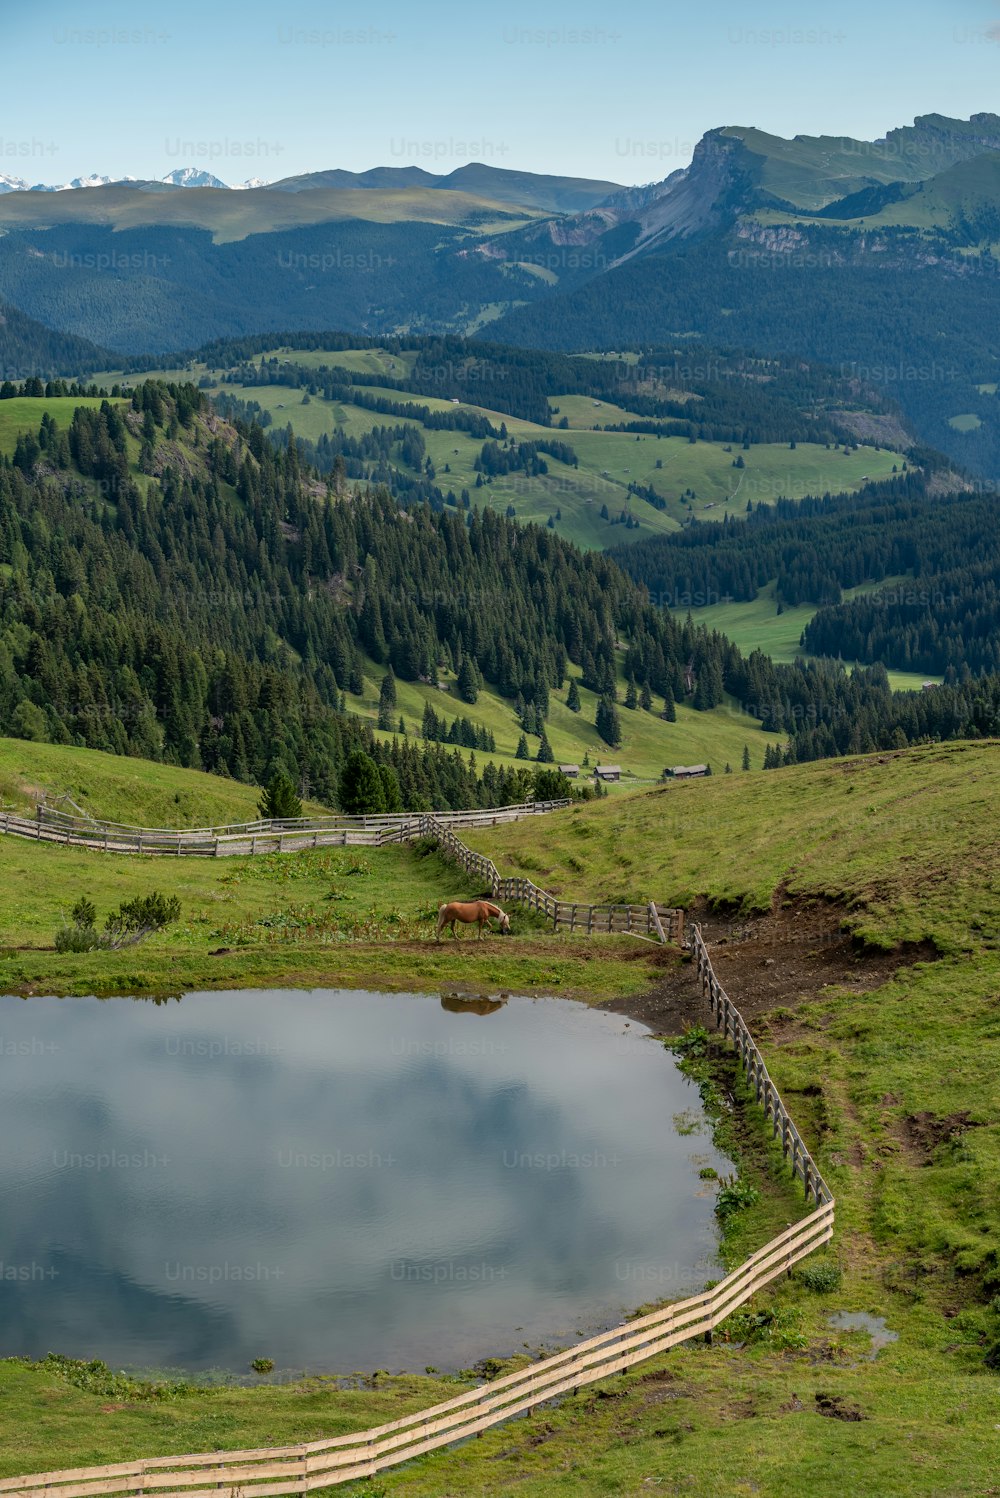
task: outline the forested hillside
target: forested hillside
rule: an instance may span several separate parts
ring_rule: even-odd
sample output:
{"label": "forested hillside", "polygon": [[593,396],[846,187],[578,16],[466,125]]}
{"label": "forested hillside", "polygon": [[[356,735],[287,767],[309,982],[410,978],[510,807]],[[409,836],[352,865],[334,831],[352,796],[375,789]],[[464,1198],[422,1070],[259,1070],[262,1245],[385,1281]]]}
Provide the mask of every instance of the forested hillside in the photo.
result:
{"label": "forested hillside", "polygon": [[[579,288],[512,311],[491,331],[509,341],[554,349],[637,347],[682,329],[711,344],[725,339],[765,353],[795,349],[881,390],[899,403],[923,441],[981,473],[1000,474],[1000,426],[994,389],[998,365],[993,335],[997,265],[991,256],[971,256],[943,247],[932,254],[906,231],[886,229],[874,240],[859,229],[833,229],[813,223],[800,230],[762,230],[677,245],[618,265]],[[953,417],[975,417],[964,429],[950,425]]]}
{"label": "forested hillside", "polygon": [[295,443],[277,450],[259,426],[232,427],[218,420],[195,388],[146,382],[129,397],[78,410],[65,431],[46,414],[36,436],[0,462],[0,732],[170,760],[260,782],[281,766],[331,801],[345,753],[359,744],[395,767],[406,805],[461,805],[517,799],[530,784],[523,773],[487,766],[481,778],[457,750],[405,741],[378,745],[369,727],[344,714],[344,693],[358,690],[365,656],[410,682],[450,668],[471,711],[484,680],[543,720],[571,661],[600,701],[612,746],[619,649],[624,648],[624,675],[649,698],[711,710],[732,694],[742,714],[788,736],[784,759],[805,758],[911,740],[997,731],[1000,679],[991,678],[926,694],[892,695],[881,667],[847,677],[837,665],[775,666],[758,653],[745,660],[730,642],[659,611],[609,558],[580,552],[545,529],[518,526],[500,517],[420,504],[403,510],[388,491],[374,487],[352,494],[303,470]]}
{"label": "forested hillside", "polygon": [[109,352],[84,338],[56,331],[29,317],[15,307],[0,302],[0,380],[22,380],[29,377],[48,378],[86,374],[106,366],[113,357]]}
{"label": "forested hillside", "polygon": [[[949,675],[957,672],[992,673],[1000,670],[1000,528],[997,523],[997,495],[976,493],[936,494],[924,472],[908,471],[891,482],[859,493],[759,508],[742,520],[717,525],[693,524],[677,536],[652,539],[611,553],[625,570],[648,587],[654,597],[670,601],[749,602],[770,582],[779,608],[815,603],[820,610],[805,627],[802,646],[812,654],[886,665],[899,670]],[[891,579],[888,586],[844,602],[842,591]]]}

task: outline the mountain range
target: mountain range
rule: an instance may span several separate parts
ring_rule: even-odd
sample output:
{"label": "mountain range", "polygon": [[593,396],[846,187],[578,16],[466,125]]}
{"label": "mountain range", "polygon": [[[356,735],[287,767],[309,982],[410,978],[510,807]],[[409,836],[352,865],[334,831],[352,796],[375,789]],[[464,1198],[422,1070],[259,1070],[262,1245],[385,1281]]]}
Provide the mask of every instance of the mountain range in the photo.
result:
{"label": "mountain range", "polygon": [[[15,192],[34,192],[49,193],[126,184],[134,185],[146,190],[156,190],[164,186],[189,187],[210,187],[225,189],[230,186],[211,173],[194,167],[188,167],[175,170],[160,179],[149,181],[131,176],[116,178],[95,173],[78,177],[61,184],[31,184],[24,178],[0,173],[0,194]],[[256,189],[267,185],[262,179],[254,177],[234,186],[230,190]]]}
{"label": "mountain range", "polygon": [[[0,298],[41,324],[131,356],[194,349],[211,339],[281,329],[337,328],[370,333],[489,332],[505,342],[567,350],[644,348],[688,336],[713,344],[820,359],[893,397],[925,440],[982,475],[1000,475],[994,284],[1000,251],[1000,115],[979,113],[964,121],[929,113],[873,142],[838,136],[779,138],[751,126],[721,126],[702,137],[689,165],[645,185],[539,175],[474,162],[440,176],[413,165],[312,173],[236,192],[195,168],[177,169],[169,181],[109,183],[74,192],[8,191],[0,198]],[[657,143],[619,142],[622,158],[645,169]]]}

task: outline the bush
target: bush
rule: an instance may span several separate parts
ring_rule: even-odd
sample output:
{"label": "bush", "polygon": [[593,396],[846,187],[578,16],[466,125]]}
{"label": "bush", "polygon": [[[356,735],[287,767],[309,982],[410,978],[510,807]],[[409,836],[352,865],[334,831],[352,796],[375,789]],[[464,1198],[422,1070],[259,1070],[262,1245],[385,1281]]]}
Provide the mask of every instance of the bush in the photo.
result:
{"label": "bush", "polygon": [[842,1278],[840,1267],[833,1263],[804,1264],[797,1271],[797,1277],[804,1286],[815,1293],[828,1293],[840,1288]]}
{"label": "bush", "polygon": [[760,1192],[747,1179],[731,1176],[725,1180],[716,1202],[715,1211],[720,1220],[724,1221],[739,1212],[756,1204],[760,1198]]}
{"label": "bush", "polygon": [[71,915],[74,925],[81,927],[94,927],[96,923],[96,908],[92,901],[86,896],[81,896],[72,908]]}
{"label": "bush", "polygon": [[166,897],[156,891],[146,896],[139,896],[121,904],[118,911],[108,916],[105,923],[105,930],[114,935],[122,935],[140,932],[146,933],[157,930],[178,919],[180,912],[180,904],[177,897]]}
{"label": "bush", "polygon": [[60,953],[77,953],[90,951],[104,944],[101,937],[93,926],[65,925],[55,932],[55,950]]}
{"label": "bush", "polygon": [[100,949],[116,949],[124,945],[136,943],[151,933],[178,919],[180,914],[180,900],[154,892],[122,902],[118,911],[108,914],[102,932],[96,929],[96,907],[88,897],[81,895],[72,908],[72,924],[64,924],[55,934],[55,948],[60,953],[85,952]]}

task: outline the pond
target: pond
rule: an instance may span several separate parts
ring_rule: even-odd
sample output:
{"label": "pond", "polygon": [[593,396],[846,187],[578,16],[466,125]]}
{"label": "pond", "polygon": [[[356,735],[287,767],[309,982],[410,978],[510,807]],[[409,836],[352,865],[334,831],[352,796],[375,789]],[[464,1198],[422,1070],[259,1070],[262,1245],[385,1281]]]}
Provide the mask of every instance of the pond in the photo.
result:
{"label": "pond", "polygon": [[486,1356],[566,1343],[614,1324],[630,1307],[699,1290],[718,1270],[713,1185],[699,1170],[731,1168],[714,1147],[697,1091],[645,1027],[564,999],[278,990],[192,993],[177,1001],[0,998],[0,1355],[99,1357],[118,1368],[247,1371],[252,1358],[272,1358],[280,1371],[453,1370]]}

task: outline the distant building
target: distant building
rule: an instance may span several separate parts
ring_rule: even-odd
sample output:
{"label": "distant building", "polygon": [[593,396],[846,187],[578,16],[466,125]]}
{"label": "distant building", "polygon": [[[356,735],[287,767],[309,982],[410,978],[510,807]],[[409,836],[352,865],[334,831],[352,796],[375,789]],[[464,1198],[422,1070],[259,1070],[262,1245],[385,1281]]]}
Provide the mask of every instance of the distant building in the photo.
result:
{"label": "distant building", "polygon": [[676,766],[666,769],[665,774],[669,777],[680,779],[685,779],[702,777],[708,775],[708,764],[703,764],[685,766]]}
{"label": "distant building", "polygon": [[578,778],[579,774],[579,766],[576,764],[558,764],[558,771],[568,778],[573,779]]}
{"label": "distant building", "polygon": [[922,683],[922,690],[925,691],[933,690],[938,684],[932,681],[926,681]]}
{"label": "distant building", "polygon": [[619,782],[621,775],[621,767],[617,765],[600,765],[595,767],[594,774],[595,779],[604,782]]}

